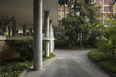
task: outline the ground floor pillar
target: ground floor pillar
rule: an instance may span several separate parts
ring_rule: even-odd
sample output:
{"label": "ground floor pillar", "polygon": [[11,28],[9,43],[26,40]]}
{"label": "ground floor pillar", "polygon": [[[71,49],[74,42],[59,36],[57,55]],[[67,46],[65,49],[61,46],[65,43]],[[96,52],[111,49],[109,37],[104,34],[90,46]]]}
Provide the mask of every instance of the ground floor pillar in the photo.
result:
{"label": "ground floor pillar", "polygon": [[17,31],[16,30],[16,20],[13,20],[12,25],[12,36],[16,36]]}
{"label": "ground floor pillar", "polygon": [[42,18],[43,4],[43,0],[33,0],[33,11],[34,15],[33,13],[34,17],[33,15],[34,19],[34,22],[33,20],[34,26],[34,53],[33,64],[34,68],[33,66],[34,70],[38,70],[36,71],[41,70],[42,70]]}
{"label": "ground floor pillar", "polygon": [[26,36],[26,25],[23,25],[23,36]]}
{"label": "ground floor pillar", "polygon": [[[44,11],[44,23],[46,31],[45,32],[45,37],[49,37],[49,11]],[[50,54],[49,49],[50,44],[49,46],[50,42],[48,39],[46,42],[46,50],[45,54],[46,52],[45,56],[48,57],[49,57],[49,52]]]}

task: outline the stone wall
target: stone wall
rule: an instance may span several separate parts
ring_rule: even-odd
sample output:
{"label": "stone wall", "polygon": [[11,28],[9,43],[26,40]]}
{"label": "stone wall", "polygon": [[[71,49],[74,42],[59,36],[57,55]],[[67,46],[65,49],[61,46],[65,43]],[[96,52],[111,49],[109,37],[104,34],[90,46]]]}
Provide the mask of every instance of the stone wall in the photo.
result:
{"label": "stone wall", "polygon": [[1,52],[5,44],[5,41],[0,41],[0,52]]}
{"label": "stone wall", "polygon": [[[12,40],[8,40],[6,41],[0,41],[0,60],[6,60],[7,59],[19,57],[19,55],[17,51],[16,50],[16,46],[14,40],[10,41]],[[5,47],[3,50],[3,46],[4,47],[5,46]],[[5,44],[6,44],[7,44],[6,47]],[[1,52],[2,51],[4,52]]]}

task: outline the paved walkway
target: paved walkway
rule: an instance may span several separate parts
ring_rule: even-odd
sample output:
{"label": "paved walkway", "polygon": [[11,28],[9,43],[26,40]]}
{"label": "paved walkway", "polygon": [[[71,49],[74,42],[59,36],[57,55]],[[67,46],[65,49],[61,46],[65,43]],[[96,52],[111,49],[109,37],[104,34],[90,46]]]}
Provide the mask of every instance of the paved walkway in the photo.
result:
{"label": "paved walkway", "polygon": [[48,60],[43,63],[43,70],[39,71],[28,71],[25,75],[24,77],[111,77],[111,76],[102,70],[94,64],[88,59],[87,55],[89,51],[90,50],[57,50],[59,49],[55,50],[54,55],[55,53],[56,57]]}

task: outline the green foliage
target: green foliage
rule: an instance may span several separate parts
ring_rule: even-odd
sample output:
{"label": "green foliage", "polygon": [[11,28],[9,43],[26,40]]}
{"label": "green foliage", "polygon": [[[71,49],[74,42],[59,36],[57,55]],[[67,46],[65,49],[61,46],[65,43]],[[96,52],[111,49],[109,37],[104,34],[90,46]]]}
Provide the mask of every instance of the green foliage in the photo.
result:
{"label": "green foliage", "polygon": [[109,19],[105,22],[110,24],[108,25],[110,26],[102,28],[103,33],[102,34],[104,38],[100,41],[98,42],[98,46],[99,50],[107,53],[108,52],[112,54],[112,61],[114,61],[116,56],[115,53],[116,55],[116,22],[113,20],[109,18],[107,18]]}
{"label": "green foliage", "polygon": [[98,63],[104,68],[114,73],[116,73],[116,62],[108,61],[103,61]]}
{"label": "green foliage", "polygon": [[2,32],[0,32],[0,34],[2,34],[3,36],[4,32],[6,32],[7,28],[11,28],[11,23],[14,19],[15,17],[14,16],[10,17],[6,15],[5,16],[0,18],[0,30],[1,28]]}
{"label": "green foliage", "polygon": [[89,39],[88,37],[88,41],[87,41],[90,46],[95,46],[96,43],[100,40],[101,40],[102,36],[102,32],[101,29],[103,26],[104,25],[100,22],[96,21],[96,22],[95,26],[92,26],[91,29],[91,33]]}
{"label": "green foliage", "polygon": [[102,52],[101,52],[98,50],[93,50],[95,51],[91,51],[89,54],[90,57],[91,55],[91,58],[95,61],[105,61],[113,59],[112,58],[111,54],[107,52],[108,53]]}
{"label": "green foliage", "polygon": [[[25,61],[22,61],[18,58],[14,58],[16,59],[10,59],[3,61],[0,62],[0,77],[15,77],[19,76],[19,74],[28,68],[28,67],[33,65],[33,61],[27,61],[29,60]],[[51,58],[57,56],[52,53],[50,53],[50,56],[46,58],[43,53],[43,61]]]}
{"label": "green foliage", "polygon": [[[2,69],[1,71],[0,69],[0,77],[15,77],[19,76],[19,74],[33,64],[31,60],[31,62],[27,61],[23,62],[13,62],[9,63],[6,61],[2,61],[4,62],[0,62],[4,65],[4,64],[7,65],[4,63],[8,63],[8,66],[3,68]],[[0,65],[1,65],[1,64],[0,63]]]}
{"label": "green foliage", "polygon": [[[26,60],[32,60],[33,58],[33,45],[34,41],[33,43],[33,37],[26,37],[26,39],[17,41],[16,40],[17,50],[20,55],[20,59],[25,61]],[[43,42],[43,51],[45,51],[45,46],[46,42],[44,40]]]}
{"label": "green foliage", "polygon": [[[58,47],[68,47],[69,46],[69,41],[68,40],[65,40],[65,41],[61,40],[61,38],[57,39],[57,41],[55,42],[55,47],[59,48]],[[61,37],[61,36],[60,36]]]}
{"label": "green foliage", "polygon": [[[93,27],[88,22],[86,22],[86,20],[83,17],[80,16],[80,17],[77,17],[77,18],[71,18],[71,17],[67,17],[62,19],[62,24],[65,25],[65,30],[66,30],[66,36],[68,36],[69,37],[69,42],[70,42],[70,44],[73,43],[73,45],[71,45],[75,47],[76,46],[76,44],[79,46],[83,46],[84,45],[84,46],[87,46],[88,42],[91,46],[93,43],[95,43],[95,42],[93,42],[95,38],[96,39],[96,37],[100,36],[100,30],[98,30],[99,29],[99,27],[95,27],[94,25]],[[89,43],[93,42],[92,44]],[[78,42],[79,44],[77,44]],[[99,34],[98,31],[99,31]],[[96,41],[96,40],[95,40]],[[90,42],[89,42],[90,41]]]}
{"label": "green foliage", "polygon": [[64,35],[68,38],[65,40],[61,40],[65,38],[62,36],[63,32],[62,34],[63,27],[60,27],[59,31],[58,29],[59,33],[60,34],[57,34],[56,48],[57,47],[88,47],[86,48],[91,47],[96,47],[95,43],[96,44],[99,40],[101,40],[102,37],[101,36],[102,32],[101,29],[103,26],[103,24],[101,22],[97,21],[96,22],[94,25],[95,26],[92,26],[81,16],[77,17],[66,17],[62,19],[62,24],[65,25],[65,29],[66,35]]}
{"label": "green foliage", "polygon": [[58,0],[58,2],[60,5],[61,6],[67,4],[69,0]]}
{"label": "green foliage", "polygon": [[93,25],[91,24],[95,23],[95,21],[97,17],[97,12],[101,9],[100,6],[96,6],[96,5],[93,0],[75,0],[74,2],[73,0],[73,5],[74,5],[72,9],[74,10],[74,16],[76,16],[76,12],[77,12],[81,13],[77,16],[81,15],[79,16],[81,16],[87,19],[89,19],[90,24]]}
{"label": "green foliage", "polygon": [[[57,56],[52,53],[50,53],[49,57],[47,57],[43,56],[43,59],[41,60],[46,61],[44,60],[49,59],[54,57]],[[42,54],[44,55],[46,54]]]}
{"label": "green foliage", "polygon": [[116,58],[115,61],[111,61],[112,57],[112,54],[108,52],[107,53],[103,52],[102,53],[99,49],[97,50],[96,50],[89,52],[89,56],[91,57],[93,61],[97,63],[102,67],[114,73],[116,73]]}
{"label": "green foliage", "polygon": [[20,59],[23,60],[32,60],[33,58],[33,38],[31,37],[27,37],[26,39],[17,41],[16,40],[17,50],[20,55]]}

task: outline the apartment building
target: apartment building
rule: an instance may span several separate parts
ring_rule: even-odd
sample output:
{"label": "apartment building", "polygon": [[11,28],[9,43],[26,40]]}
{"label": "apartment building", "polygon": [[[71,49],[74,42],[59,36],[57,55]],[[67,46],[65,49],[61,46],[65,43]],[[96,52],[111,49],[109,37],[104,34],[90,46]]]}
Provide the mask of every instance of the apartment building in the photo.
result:
{"label": "apartment building", "polygon": [[[61,23],[62,18],[64,18],[64,6],[62,6],[58,5],[58,25],[62,24]],[[65,16],[66,18],[70,10],[70,6],[69,8],[66,4],[65,7]]]}
{"label": "apartment building", "polygon": [[[102,5],[101,12],[102,13],[98,13],[98,18],[103,17],[102,21],[105,27],[106,26],[108,25],[105,23],[107,17],[105,16],[107,15],[111,15],[110,6],[110,5],[112,1],[113,0],[94,0],[97,5]],[[113,8],[113,14],[116,14],[116,9],[114,5]]]}

